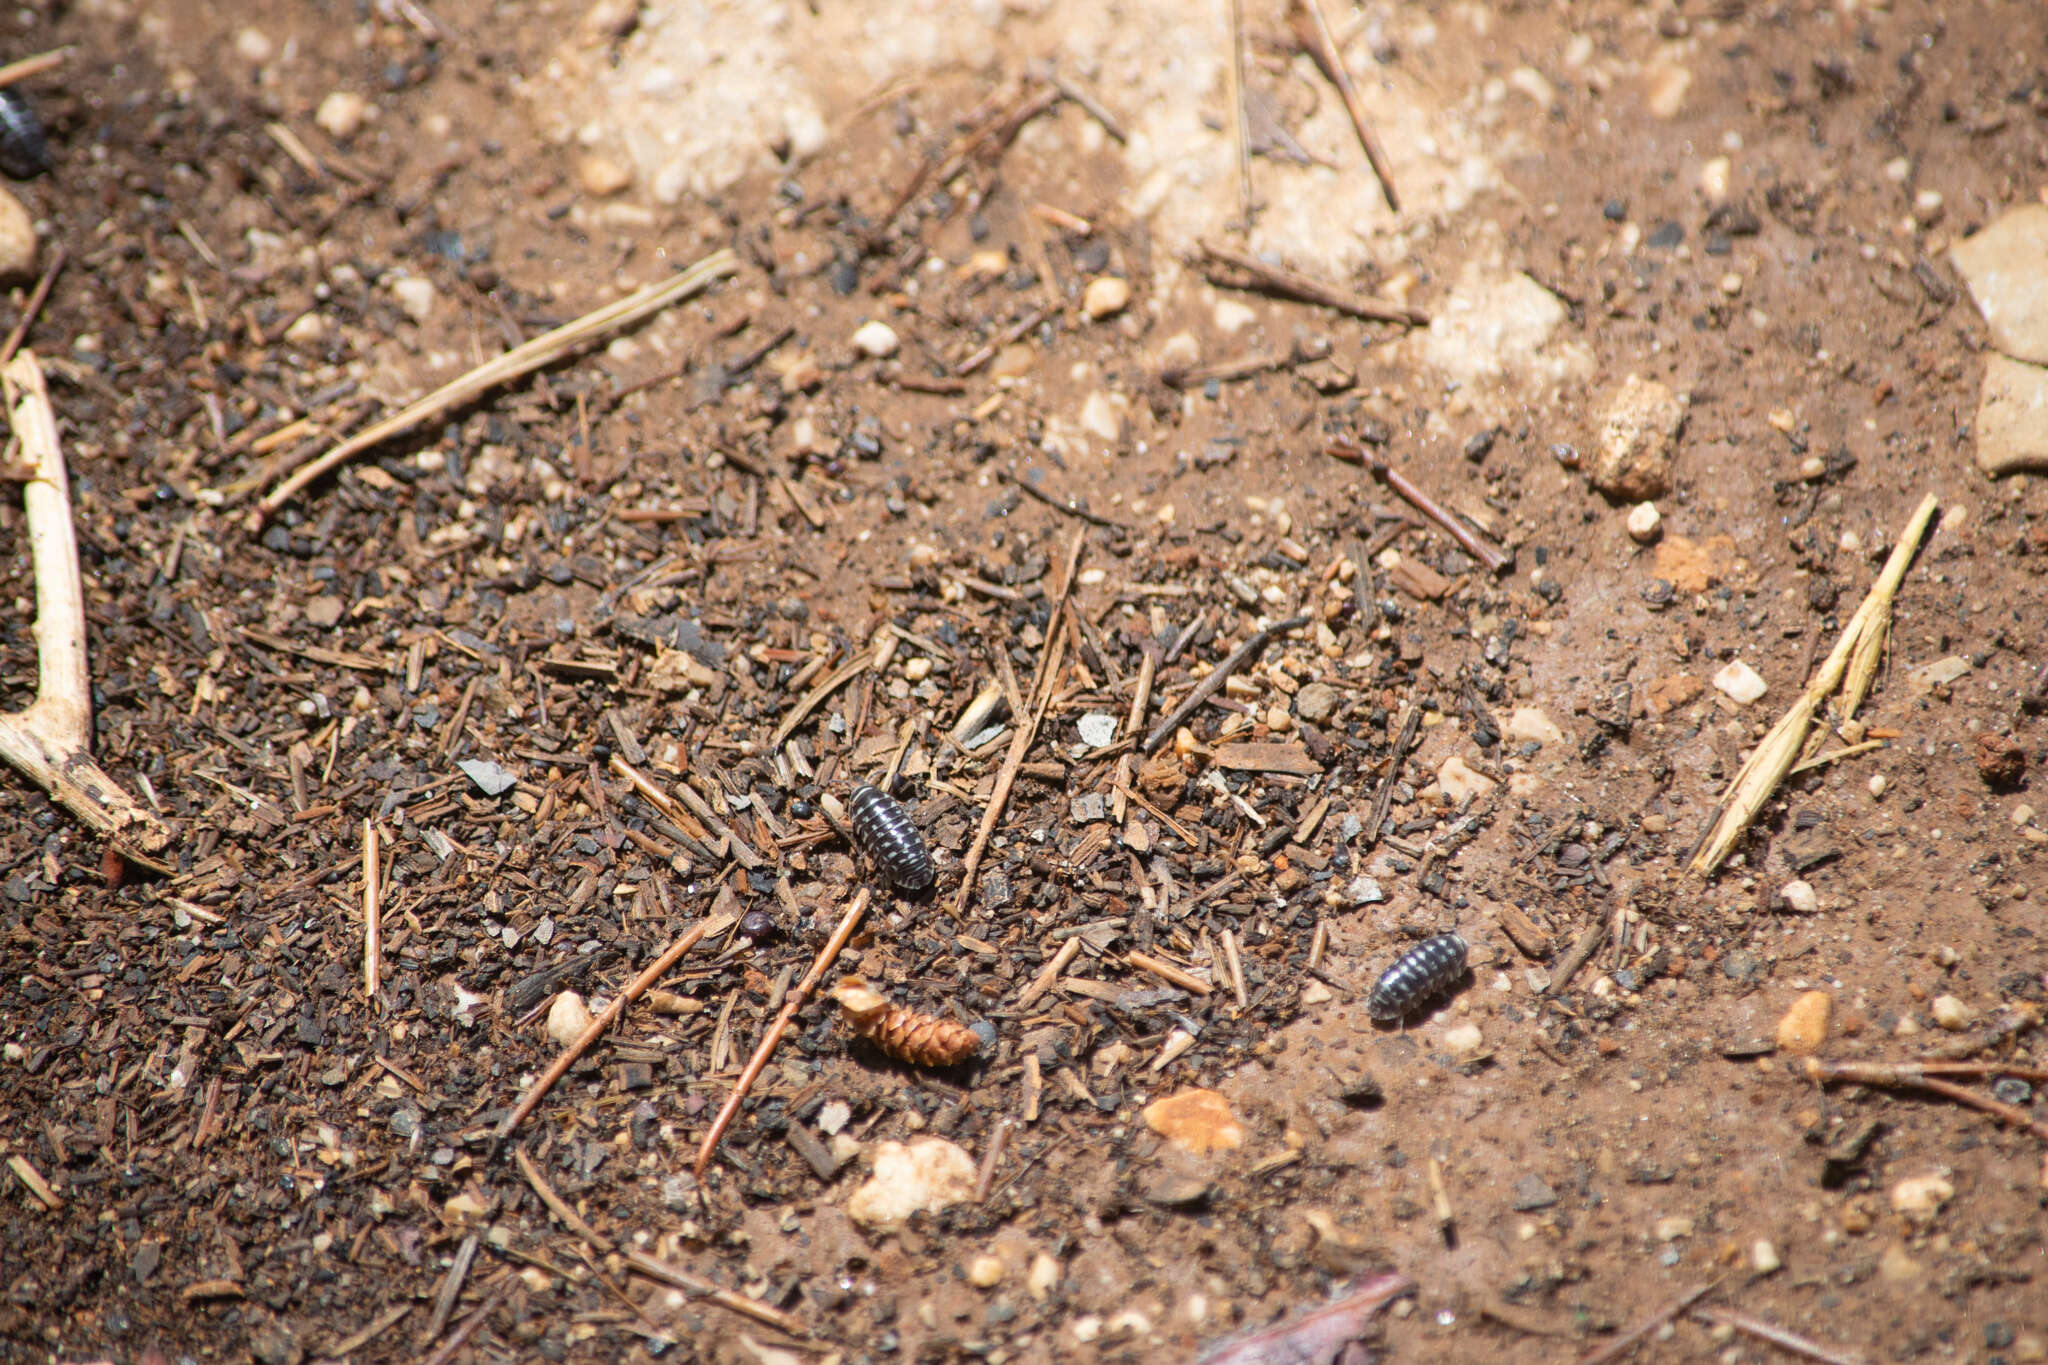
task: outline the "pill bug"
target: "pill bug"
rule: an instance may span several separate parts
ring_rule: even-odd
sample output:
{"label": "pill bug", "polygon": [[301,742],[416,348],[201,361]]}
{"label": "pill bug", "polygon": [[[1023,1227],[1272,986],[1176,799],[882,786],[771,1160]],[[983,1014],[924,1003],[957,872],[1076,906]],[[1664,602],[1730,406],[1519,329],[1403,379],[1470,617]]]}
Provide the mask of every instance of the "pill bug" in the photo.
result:
{"label": "pill bug", "polygon": [[971,1058],[980,1050],[981,1038],[971,1029],[952,1021],[894,1005],[857,975],[843,978],[832,994],[852,1031],[892,1057],[925,1067],[950,1067]]}
{"label": "pill bug", "polygon": [[15,179],[29,179],[49,170],[51,165],[46,135],[39,119],[24,99],[13,89],[0,88],[0,171]]}
{"label": "pill bug", "polygon": [[894,799],[870,785],[860,784],[853,790],[849,804],[851,828],[858,844],[874,860],[890,883],[903,892],[916,892],[932,885],[936,874],[932,857],[906,810]]}
{"label": "pill bug", "polygon": [[1367,1001],[1368,1012],[1375,1020],[1390,1021],[1405,1018],[1423,1003],[1443,993],[1466,972],[1468,947],[1465,939],[1454,933],[1432,936],[1402,955],[1379,977]]}

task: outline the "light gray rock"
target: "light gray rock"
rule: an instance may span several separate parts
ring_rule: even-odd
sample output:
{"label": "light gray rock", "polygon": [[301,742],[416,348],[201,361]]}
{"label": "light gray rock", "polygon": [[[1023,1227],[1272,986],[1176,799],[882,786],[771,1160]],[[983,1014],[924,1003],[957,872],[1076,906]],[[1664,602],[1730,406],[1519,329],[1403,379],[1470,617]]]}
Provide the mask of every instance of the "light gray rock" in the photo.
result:
{"label": "light gray rock", "polygon": [[2022,471],[2048,469],[2048,368],[1987,353],[1976,422],[1977,464],[1987,474],[1995,477]]}
{"label": "light gray rock", "polygon": [[2048,205],[2031,204],[2010,211],[1952,249],[1951,257],[1963,276],[1999,350],[2016,359],[2048,364]]}
{"label": "light gray rock", "polygon": [[1598,438],[1596,455],[1588,472],[1594,486],[1617,501],[1642,502],[1661,496],[1668,490],[1676,443],[1686,416],[1686,401],[1663,384],[1631,374],[1625,379],[1609,401]]}

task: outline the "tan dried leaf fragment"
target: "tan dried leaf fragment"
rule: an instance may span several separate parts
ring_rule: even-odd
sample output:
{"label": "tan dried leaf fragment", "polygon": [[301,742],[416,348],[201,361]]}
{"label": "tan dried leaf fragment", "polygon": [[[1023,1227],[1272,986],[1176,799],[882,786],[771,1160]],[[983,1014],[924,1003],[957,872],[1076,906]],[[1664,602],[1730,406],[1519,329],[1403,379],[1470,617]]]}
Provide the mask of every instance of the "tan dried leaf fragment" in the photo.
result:
{"label": "tan dried leaf fragment", "polygon": [[980,1039],[972,1030],[952,1021],[894,1005],[859,976],[847,976],[832,992],[852,1030],[894,1058],[925,1067],[944,1067],[961,1063],[979,1052]]}

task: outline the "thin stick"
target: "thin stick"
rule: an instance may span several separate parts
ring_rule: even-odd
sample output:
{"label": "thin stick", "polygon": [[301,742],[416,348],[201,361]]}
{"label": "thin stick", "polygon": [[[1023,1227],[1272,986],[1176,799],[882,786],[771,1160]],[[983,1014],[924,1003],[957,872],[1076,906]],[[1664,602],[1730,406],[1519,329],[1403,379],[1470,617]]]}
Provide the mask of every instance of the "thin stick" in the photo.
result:
{"label": "thin stick", "polygon": [[1363,296],[1340,289],[1285,267],[1270,265],[1249,254],[1203,240],[1197,247],[1205,258],[1204,275],[1213,283],[1223,287],[1259,290],[1322,306],[1359,318],[1415,326],[1427,326],[1431,316],[1422,309]]}
{"label": "thin stick", "polygon": [[1787,775],[1794,775],[1868,752],[1887,747],[1888,742],[1884,740],[1869,740],[1819,755],[1794,766]]}
{"label": "thin stick", "polygon": [[1938,502],[1931,492],[1920,502],[1881,573],[1826,660],[1809,681],[1805,690],[1744,763],[1689,863],[1688,869],[1702,876],[1711,875],[1726,858],[1800,756],[1811,727],[1827,698],[1842,688],[1841,721],[1852,718],[1872,683],[1888,630],[1892,601],[1931,523]]}
{"label": "thin stick", "polygon": [[421,1340],[423,1344],[438,1337],[451,1317],[481,1242],[481,1229],[471,1231],[463,1240],[444,1278],[431,1318]]}
{"label": "thin stick", "polygon": [[490,1294],[482,1305],[463,1321],[434,1354],[426,1360],[425,1365],[447,1365],[477,1329],[498,1306],[505,1294],[505,1288],[501,1286]]}
{"label": "thin stick", "polygon": [[1553,996],[1562,992],[1576,973],[1596,954],[1608,935],[1610,922],[1602,917],[1580,935],[1553,972],[1551,981],[1541,993]]}
{"label": "thin stick", "polygon": [[1498,573],[1513,561],[1510,555],[1477,536],[1461,520],[1391,466],[1368,446],[1354,440],[1340,440],[1327,445],[1326,454],[1363,465],[1397,494],[1440,526],[1492,573]]}
{"label": "thin stick", "polygon": [[1012,1124],[1008,1118],[1001,1118],[996,1121],[989,1145],[978,1170],[974,1193],[974,1202],[978,1204],[986,1201],[995,1171],[1006,1148]]}
{"label": "thin stick", "polygon": [[1927,1068],[1921,1065],[1823,1061],[1817,1058],[1808,1058],[1803,1069],[1808,1078],[1822,1084],[1839,1081],[1885,1088],[1912,1088],[1926,1090],[1996,1117],[2006,1124],[2023,1129],[2048,1141],[2048,1123],[2035,1119],[2024,1109],[1928,1074]]}
{"label": "thin stick", "polygon": [[1097,121],[1111,138],[1120,145],[1127,145],[1127,135],[1117,119],[1092,93],[1059,70],[1056,65],[1048,63],[1042,73],[1045,79]]}
{"label": "thin stick", "polygon": [[59,66],[76,50],[76,45],[67,45],[13,61],[0,67],[0,88],[4,88]]}
{"label": "thin stick", "polygon": [[1694,1288],[1638,1322],[1621,1335],[1582,1359],[1578,1365],[1612,1365],[1662,1326],[1690,1308],[1718,1285],[1719,1280]]}
{"label": "thin stick", "polygon": [[652,964],[629,984],[568,1048],[563,1051],[501,1123],[493,1138],[494,1145],[508,1137],[532,1111],[551,1088],[623,1012],[626,1007],[635,1000],[664,973],[709,934],[722,931],[734,921],[731,915],[707,917],[684,933]]}
{"label": "thin stick", "polygon": [[1146,738],[1139,749],[1148,755],[1154,752],[1174,734],[1183,722],[1191,716],[1224,685],[1229,676],[1257,657],[1274,637],[1310,624],[1311,616],[1299,615],[1274,624],[1257,632],[1198,683],[1190,693]]}
{"label": "thin stick", "polygon": [[1140,732],[1151,700],[1155,675],[1161,653],[1156,644],[1148,640],[1144,649],[1125,731],[1126,735]]}
{"label": "thin stick", "polygon": [[1230,27],[1231,60],[1226,68],[1227,96],[1232,108],[1234,146],[1238,171],[1242,230],[1250,232],[1256,212],[1250,165],[1250,140],[1244,88],[1243,51],[1243,0],[1230,0]]}
{"label": "thin stick", "polygon": [[1411,703],[1404,703],[1401,719],[1386,775],[1376,796],[1371,820],[1363,832],[1365,843],[1360,853],[1370,852],[1378,843],[1408,751],[1415,741],[1420,726],[1421,708]]}
{"label": "thin stick", "polygon": [[23,307],[22,314],[0,347],[0,367],[4,367],[15,355],[47,300],[55,280],[69,258],[66,248],[60,243],[52,252],[49,262]]}
{"label": "thin stick", "polygon": [[36,700],[23,711],[0,714],[0,754],[84,823],[112,838],[122,855],[168,873],[169,867],[156,857],[171,845],[171,831],[154,813],[138,804],[91,759],[91,679],[86,645],[85,608],[65,462],[42,369],[33,350],[23,350],[0,369],[0,382],[29,475],[22,490],[37,600],[38,690]]}
{"label": "thin stick", "polygon": [[849,907],[841,921],[801,982],[794,988],[764,1034],[702,1142],[692,1169],[700,1181],[725,1130],[730,1126],[746,1096],[780,1042],[787,1025],[806,1002],[857,927],[872,897],[869,888],[863,888]]}
{"label": "thin stick", "polygon": [[1033,311],[978,348],[954,367],[955,377],[963,377],[972,373],[990,360],[1000,348],[1015,342],[1045,319],[1046,313],[1042,308]]}
{"label": "thin stick", "polygon": [[1226,929],[1219,933],[1232,990],[1240,1010],[1247,1008],[1247,994],[1245,989],[1243,971],[1237,942],[1233,931]]}
{"label": "thin stick", "polygon": [[1046,963],[1039,973],[1017,998],[1014,1008],[1022,1010],[1054,987],[1062,973],[1080,953],[1083,945],[1079,935],[1068,939]]}
{"label": "thin stick", "polygon": [[1696,1307],[1691,1309],[1690,1316],[1699,1321],[1710,1324],[1724,1325],[1776,1346],[1788,1352],[1828,1365],[1866,1365],[1866,1357],[1825,1346],[1774,1324],[1731,1309],[1716,1307]]}
{"label": "thin stick", "polygon": [[366,817],[363,822],[362,849],[364,924],[364,979],[366,998],[374,1000],[379,992],[382,947],[381,936],[380,839],[374,822]]}
{"label": "thin stick", "polygon": [[522,1147],[514,1147],[513,1152],[520,1171],[541,1201],[571,1231],[581,1238],[600,1254],[609,1254],[614,1248],[612,1243],[588,1224],[547,1182]]}
{"label": "thin stick", "polygon": [[658,1258],[633,1248],[626,1248],[621,1252],[629,1267],[650,1278],[679,1288],[778,1329],[797,1339],[805,1339],[810,1335],[798,1320],[789,1314],[731,1291],[719,1288],[713,1283]]}
{"label": "thin stick", "polygon": [[772,736],[768,748],[771,752],[779,750],[784,742],[813,709],[852,678],[865,671],[872,665],[877,653],[877,648],[869,648],[831,674],[816,686],[789,711]]}
{"label": "thin stick", "polygon": [[1210,983],[1169,963],[1141,952],[1131,952],[1126,955],[1126,964],[1158,977],[1197,996],[1207,996],[1212,990]]}
{"label": "thin stick", "polygon": [[1399,213],[1400,206],[1389,167],[1367,120],[1361,95],[1349,72],[1318,0],[1297,0],[1290,8],[1289,18],[1297,40],[1340,94],[1367,160],[1379,182],[1390,210]]}
{"label": "thin stick", "polygon": [[997,478],[1012,485],[1028,496],[1058,511],[1098,526],[1128,530],[1128,526],[1113,519],[1091,511],[1072,500],[1061,500],[1007,470],[997,469]]}
{"label": "thin stick", "polygon": [[307,486],[365,450],[420,425],[446,410],[469,402],[490,389],[544,367],[613,332],[633,324],[737,271],[739,263],[731,249],[720,249],[664,281],[657,282],[497,356],[346,440],[297,470],[264,497],[251,514],[249,529],[253,532]]}

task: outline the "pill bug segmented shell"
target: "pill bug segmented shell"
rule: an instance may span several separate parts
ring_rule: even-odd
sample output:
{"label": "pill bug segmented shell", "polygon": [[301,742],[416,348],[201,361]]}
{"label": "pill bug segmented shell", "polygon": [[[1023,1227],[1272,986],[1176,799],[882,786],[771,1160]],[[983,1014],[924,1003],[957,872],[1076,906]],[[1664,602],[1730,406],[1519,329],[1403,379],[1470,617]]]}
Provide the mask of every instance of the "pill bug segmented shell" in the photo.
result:
{"label": "pill bug segmented shell", "polygon": [[857,975],[844,977],[832,993],[854,1034],[870,1041],[888,1055],[923,1067],[953,1066],[977,1054],[981,1040],[971,1029],[952,1021],[894,1005]]}
{"label": "pill bug segmented shell", "polygon": [[863,783],[854,788],[849,803],[850,822],[855,839],[881,869],[889,882],[902,891],[915,892],[930,886],[935,879],[936,869],[927,847],[905,809],[891,797],[871,786]]}
{"label": "pill bug segmented shell", "polygon": [[1403,954],[1379,977],[1366,1003],[1372,1018],[1387,1021],[1404,1018],[1425,1002],[1442,994],[1466,972],[1468,944],[1456,933],[1433,936]]}
{"label": "pill bug segmented shell", "polygon": [[29,179],[50,169],[49,148],[44,130],[34,111],[18,93],[10,89],[0,88],[0,171],[14,179]]}

